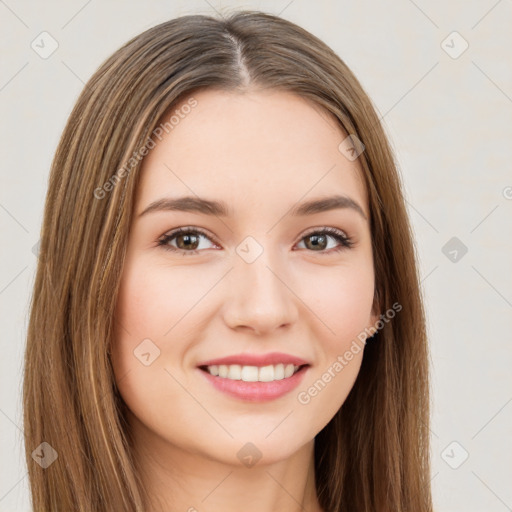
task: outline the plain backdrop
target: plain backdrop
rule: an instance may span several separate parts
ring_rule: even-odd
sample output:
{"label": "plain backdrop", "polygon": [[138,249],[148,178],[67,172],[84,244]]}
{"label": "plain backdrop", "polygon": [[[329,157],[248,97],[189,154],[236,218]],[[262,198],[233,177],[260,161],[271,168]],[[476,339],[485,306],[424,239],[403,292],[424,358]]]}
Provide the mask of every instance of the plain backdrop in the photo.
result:
{"label": "plain backdrop", "polygon": [[[0,511],[30,511],[27,472],[23,455],[21,387],[28,308],[36,265],[35,247],[38,243],[50,164],[65,122],[86,80],[111,53],[132,37],[150,27],[182,14],[226,12],[242,8],[258,9],[283,16],[315,34],[333,48],[355,73],[377,107],[398,158],[415,235],[428,317],[432,365],[432,480],[436,511],[499,512],[512,509],[512,269],[512,61],[512,2],[508,0],[453,1],[439,0],[348,1],[292,0],[229,2],[199,0],[193,1],[48,0],[44,2],[0,0],[0,81],[1,155],[0,232],[1,239],[0,296],[1,345],[0,369]],[[49,57],[34,49],[42,36],[48,52],[54,39],[59,46]]]}

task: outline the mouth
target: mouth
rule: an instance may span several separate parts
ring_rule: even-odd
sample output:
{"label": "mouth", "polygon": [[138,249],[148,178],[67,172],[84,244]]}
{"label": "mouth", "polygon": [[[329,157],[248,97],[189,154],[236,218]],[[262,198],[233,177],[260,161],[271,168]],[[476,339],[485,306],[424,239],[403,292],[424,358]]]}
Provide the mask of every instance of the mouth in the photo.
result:
{"label": "mouth", "polygon": [[310,365],[306,364],[298,365],[281,363],[273,365],[259,366],[233,364],[227,365],[203,365],[198,368],[214,377],[236,381],[253,382],[271,382],[289,379]]}
{"label": "mouth", "polygon": [[202,365],[197,368],[199,372],[212,387],[226,396],[245,402],[261,403],[274,400],[289,394],[298,387],[310,368],[310,364],[295,365],[291,363],[281,363],[264,366],[244,365],[231,364],[227,365]]}
{"label": "mouth", "polygon": [[289,393],[298,386],[311,366],[310,362],[294,355],[281,352],[273,352],[264,354],[250,353],[241,353],[219,358],[203,361],[197,366],[198,371],[213,388],[230,397],[247,402],[264,402],[276,399]]}

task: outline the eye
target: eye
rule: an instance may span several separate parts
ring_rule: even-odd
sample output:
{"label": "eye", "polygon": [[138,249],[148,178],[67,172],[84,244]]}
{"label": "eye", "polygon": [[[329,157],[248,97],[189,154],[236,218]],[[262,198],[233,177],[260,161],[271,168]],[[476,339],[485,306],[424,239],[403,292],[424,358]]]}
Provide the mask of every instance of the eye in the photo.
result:
{"label": "eye", "polygon": [[[181,253],[183,256],[188,255],[194,255],[199,253],[200,238],[202,237],[208,240],[213,240],[207,233],[197,228],[186,227],[184,228],[178,228],[160,238],[157,244],[165,250]],[[326,227],[310,232],[299,241],[310,240],[304,245],[308,248],[321,254],[329,254],[346,249],[350,249],[353,245],[353,241],[341,231],[335,228]],[[339,245],[326,251],[329,239],[337,241]],[[176,243],[176,246],[171,244]]]}
{"label": "eye", "polygon": [[[201,236],[208,239],[211,238],[204,232],[196,228],[179,228],[165,235],[159,240],[158,245],[162,247],[163,249],[175,252],[181,252],[183,256],[188,255],[193,255],[198,253],[199,240]],[[177,247],[173,247],[170,243],[176,239]]]}
{"label": "eye", "polygon": [[[309,243],[305,243],[306,248],[312,248],[313,251],[322,254],[330,254],[333,252],[338,252],[346,249],[350,249],[353,245],[353,241],[341,231],[335,228],[326,227],[307,233],[301,240],[301,244],[303,240],[309,240]],[[327,248],[329,238],[336,240],[340,244],[333,248],[331,247],[329,251],[324,250]]]}

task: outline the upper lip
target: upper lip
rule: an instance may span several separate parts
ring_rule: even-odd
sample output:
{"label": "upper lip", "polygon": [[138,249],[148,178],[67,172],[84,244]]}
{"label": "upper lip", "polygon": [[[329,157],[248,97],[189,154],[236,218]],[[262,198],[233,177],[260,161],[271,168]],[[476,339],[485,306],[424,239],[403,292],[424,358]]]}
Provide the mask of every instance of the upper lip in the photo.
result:
{"label": "upper lip", "polygon": [[274,353],[260,354],[250,354],[246,353],[240,354],[236,354],[221,358],[213,359],[201,363],[197,366],[230,365],[253,366],[261,367],[270,365],[285,364],[292,364],[296,366],[308,365],[309,363],[302,358],[288,354],[283,353],[273,352]]}

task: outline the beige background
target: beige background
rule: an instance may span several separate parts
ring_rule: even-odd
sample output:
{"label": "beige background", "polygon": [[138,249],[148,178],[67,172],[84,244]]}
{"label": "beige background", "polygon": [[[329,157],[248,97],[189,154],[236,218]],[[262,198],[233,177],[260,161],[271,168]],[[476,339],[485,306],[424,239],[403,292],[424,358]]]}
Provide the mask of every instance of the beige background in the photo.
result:
{"label": "beige background", "polygon": [[[395,0],[391,2],[366,1],[288,0],[251,2],[189,1],[30,1],[0,0],[0,90],[1,146],[0,234],[1,238],[0,293],[1,348],[0,371],[0,511],[29,511],[27,471],[23,459],[21,394],[22,361],[28,309],[36,262],[32,249],[38,240],[50,163],[63,126],[84,83],[106,57],[133,36],[158,23],[182,14],[224,12],[244,7],[276,13],[304,27],[328,43],[354,71],[380,111],[399,160],[416,237],[429,322],[433,365],[432,474],[436,511],[499,512],[512,509],[512,337],[512,143],[512,2],[508,0],[457,1]],[[32,49],[46,30],[59,45],[55,52],[45,59]],[[457,240],[443,250],[447,242],[455,236]],[[50,49],[51,39],[46,39],[45,49]],[[463,256],[461,242],[468,248]]]}

